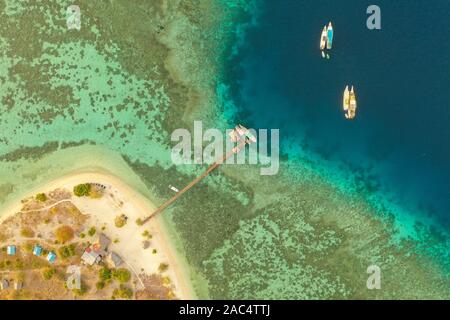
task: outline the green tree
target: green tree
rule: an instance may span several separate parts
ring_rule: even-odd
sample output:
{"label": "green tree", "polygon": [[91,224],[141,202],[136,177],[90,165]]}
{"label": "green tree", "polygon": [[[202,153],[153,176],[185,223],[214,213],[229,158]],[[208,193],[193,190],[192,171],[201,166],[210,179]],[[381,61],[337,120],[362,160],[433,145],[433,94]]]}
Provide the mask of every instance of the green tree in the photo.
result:
{"label": "green tree", "polygon": [[96,284],[96,288],[99,290],[103,289],[105,286],[105,282],[101,281],[98,281]]}
{"label": "green tree", "polygon": [[79,197],[85,196],[89,196],[89,195],[91,191],[91,184],[87,183],[83,184],[80,184],[75,186],[73,192],[74,190],[74,194]]}
{"label": "green tree", "polygon": [[142,236],[146,238],[151,239],[152,237],[151,233],[147,230],[145,230],[142,234]]}
{"label": "green tree", "polygon": [[127,217],[123,214],[118,216],[115,218],[115,225],[117,228],[121,228],[125,225],[127,221]]}
{"label": "green tree", "polygon": [[52,268],[47,268],[43,270],[42,274],[44,278],[44,279],[49,280],[51,279],[56,272],[56,269]]}
{"label": "green tree", "polygon": [[114,279],[122,283],[125,283],[129,281],[131,277],[131,275],[130,271],[124,268],[121,268],[113,270],[112,275],[113,279]]}
{"label": "green tree", "polygon": [[161,273],[167,270],[169,266],[168,264],[164,263],[160,263],[159,267],[158,268],[159,272],[161,272]]}
{"label": "green tree", "polygon": [[36,198],[36,200],[43,202],[45,202],[47,199],[47,197],[45,193],[38,193],[35,198]]}
{"label": "green tree", "polygon": [[104,267],[99,270],[99,277],[101,281],[106,281],[110,280],[112,276],[111,271],[111,270],[106,267]]}
{"label": "green tree", "polygon": [[67,246],[64,246],[58,249],[58,254],[64,259],[74,256],[76,253],[75,249],[76,249],[75,245],[73,244],[71,244]]}
{"label": "green tree", "polygon": [[91,227],[88,231],[88,235],[92,237],[93,236],[94,236],[96,232],[96,228],[95,227]]}
{"label": "green tree", "polygon": [[133,290],[121,284],[119,288],[114,290],[113,293],[113,299],[117,298],[130,299],[133,297]]}
{"label": "green tree", "polygon": [[23,227],[25,228],[22,228],[20,233],[22,237],[30,238],[34,237],[35,234],[34,233],[33,229],[32,229],[28,227]]}

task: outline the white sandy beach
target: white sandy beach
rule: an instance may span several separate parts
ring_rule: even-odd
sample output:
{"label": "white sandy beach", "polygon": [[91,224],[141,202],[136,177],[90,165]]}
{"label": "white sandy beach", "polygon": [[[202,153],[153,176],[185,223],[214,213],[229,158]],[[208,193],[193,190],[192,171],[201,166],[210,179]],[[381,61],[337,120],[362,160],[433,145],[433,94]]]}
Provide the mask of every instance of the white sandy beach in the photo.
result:
{"label": "white sandy beach", "polygon": [[[181,299],[195,299],[195,295],[189,283],[188,274],[182,264],[163,229],[161,222],[157,219],[152,219],[143,226],[138,226],[135,222],[137,218],[144,218],[154,210],[155,206],[146,198],[112,174],[86,171],[79,171],[59,178],[34,189],[29,193],[29,197],[41,192],[48,192],[62,187],[71,191],[75,185],[88,182],[101,184],[106,186],[105,195],[99,199],[94,199],[87,197],[80,198],[73,196],[71,200],[83,213],[91,215],[89,223],[105,227],[104,232],[112,239],[111,250],[117,252],[123,259],[128,267],[136,274],[144,273],[149,274],[158,272],[159,263],[167,263],[170,267],[163,273],[170,277],[176,296]],[[4,209],[0,216],[0,223],[21,210],[22,204],[18,202]],[[121,228],[117,228],[114,224],[114,217],[124,213],[128,218],[127,224]],[[147,229],[153,237],[149,240],[152,248],[143,249],[142,241],[146,239],[141,235]],[[157,250],[156,254],[151,253],[153,249]],[[115,238],[120,241],[114,243]]]}

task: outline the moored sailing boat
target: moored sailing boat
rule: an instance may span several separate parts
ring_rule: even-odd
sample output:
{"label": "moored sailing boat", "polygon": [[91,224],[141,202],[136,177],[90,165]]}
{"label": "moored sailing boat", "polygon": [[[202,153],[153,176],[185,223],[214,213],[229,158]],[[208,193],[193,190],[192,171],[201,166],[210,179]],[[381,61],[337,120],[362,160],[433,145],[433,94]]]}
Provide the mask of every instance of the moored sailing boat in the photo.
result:
{"label": "moored sailing boat", "polygon": [[353,86],[352,85],[349,95],[349,108],[347,113],[346,116],[347,119],[352,119],[356,116],[356,112],[357,104],[356,97]]}
{"label": "moored sailing boat", "polygon": [[320,45],[320,50],[324,50],[326,46],[327,42],[327,28],[325,25],[321,34]]}
{"label": "moored sailing boat", "polygon": [[327,29],[327,48],[329,51],[332,47],[333,40],[334,34],[333,27],[331,22],[329,22]]}
{"label": "moored sailing boat", "polygon": [[343,109],[344,111],[348,111],[350,103],[350,93],[347,85],[344,92],[343,97]]}

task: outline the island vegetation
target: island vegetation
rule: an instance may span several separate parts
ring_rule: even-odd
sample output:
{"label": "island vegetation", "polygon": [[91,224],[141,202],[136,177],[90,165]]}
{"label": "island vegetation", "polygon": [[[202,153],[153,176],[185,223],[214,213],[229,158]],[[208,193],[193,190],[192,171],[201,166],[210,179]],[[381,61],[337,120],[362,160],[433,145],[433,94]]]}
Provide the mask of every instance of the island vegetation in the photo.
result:
{"label": "island vegetation", "polygon": [[[71,299],[75,298],[80,299],[171,299],[175,298],[172,285],[165,282],[164,278],[156,275],[158,270],[154,270],[154,276],[146,274],[136,274],[121,261],[125,257],[117,258],[117,253],[114,253],[115,261],[112,257],[113,244],[119,243],[120,234],[114,241],[108,240],[106,224],[97,222],[92,211],[88,214],[81,212],[70,200],[73,195],[84,197],[89,194],[89,184],[79,184],[73,188],[73,193],[63,189],[57,189],[47,194],[44,201],[43,193],[24,200],[22,211],[8,218],[1,223],[0,244],[0,281],[5,278],[12,286],[0,291],[0,299]],[[80,287],[74,287],[75,283],[68,278],[68,268],[72,266],[80,266],[81,276]],[[90,250],[105,250],[102,260],[87,264],[83,256]],[[128,217],[123,214],[110,217],[111,223],[121,230],[125,225]],[[98,201],[94,198],[89,197],[82,201]],[[104,241],[110,241],[109,246],[101,247]],[[148,288],[142,285],[145,279],[152,279],[147,282]]]}

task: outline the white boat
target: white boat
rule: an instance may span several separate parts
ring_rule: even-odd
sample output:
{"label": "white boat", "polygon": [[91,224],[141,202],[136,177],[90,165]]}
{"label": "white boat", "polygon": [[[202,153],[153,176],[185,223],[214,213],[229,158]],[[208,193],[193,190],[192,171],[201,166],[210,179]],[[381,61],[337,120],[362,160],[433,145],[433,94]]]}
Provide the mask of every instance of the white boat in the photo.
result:
{"label": "white boat", "polygon": [[333,29],[332,24],[330,21],[327,28],[327,49],[331,49],[333,41],[334,33]]}
{"label": "white boat", "polygon": [[322,57],[325,58],[326,56],[325,52],[323,51],[321,51]]}
{"label": "white boat", "polygon": [[357,105],[356,97],[353,86],[352,86],[350,91],[349,98],[350,100],[348,112],[348,117],[347,115],[345,116],[349,119],[353,119],[356,115],[356,111]]}
{"label": "white boat", "polygon": [[327,42],[327,28],[325,25],[321,34],[320,45],[320,50],[324,50],[326,46]]}
{"label": "white boat", "polygon": [[343,97],[343,110],[346,111],[349,109],[350,101],[350,93],[347,85],[344,92]]}

